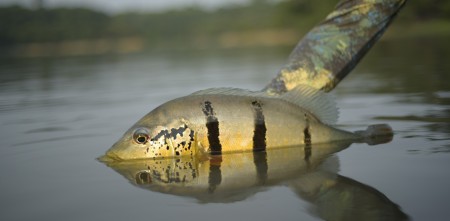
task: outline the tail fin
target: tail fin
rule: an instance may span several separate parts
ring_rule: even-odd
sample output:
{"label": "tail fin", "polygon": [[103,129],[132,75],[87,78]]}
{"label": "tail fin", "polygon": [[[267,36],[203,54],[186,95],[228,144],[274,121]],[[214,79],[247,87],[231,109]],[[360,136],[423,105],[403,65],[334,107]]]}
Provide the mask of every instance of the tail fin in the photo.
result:
{"label": "tail fin", "polygon": [[376,125],[371,125],[364,131],[355,131],[355,134],[357,134],[363,137],[363,141],[368,144],[370,145],[374,145],[386,143],[392,141],[394,134],[392,128],[387,124],[374,124]]}
{"label": "tail fin", "polygon": [[332,90],[356,65],[382,35],[395,16],[406,2],[406,0],[357,0],[353,1],[345,0],[340,0],[334,11],[329,14],[324,21],[313,28],[297,45],[289,57],[288,62],[279,72],[278,74],[264,90],[266,92],[270,94],[282,94],[292,89],[301,84],[305,84],[315,88],[323,90],[327,92]]}

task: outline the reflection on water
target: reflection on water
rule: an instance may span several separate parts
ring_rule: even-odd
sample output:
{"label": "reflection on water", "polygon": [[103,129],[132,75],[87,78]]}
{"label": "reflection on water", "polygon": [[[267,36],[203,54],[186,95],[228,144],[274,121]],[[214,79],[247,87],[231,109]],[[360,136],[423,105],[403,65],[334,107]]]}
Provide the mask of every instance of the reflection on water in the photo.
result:
{"label": "reflection on water", "polygon": [[251,152],[228,154],[213,156],[204,159],[192,158],[175,158],[155,160],[144,160],[113,162],[104,162],[110,167],[129,180],[132,185],[152,191],[197,199],[197,203],[232,203],[245,200],[259,192],[265,191],[274,186],[281,185],[286,185],[299,197],[315,206],[309,212],[325,220],[407,220],[408,216],[401,211],[399,207],[380,192],[373,188],[338,174],[339,164],[337,157],[333,154],[347,148],[352,143],[346,142],[337,142],[332,144],[293,147],[269,150],[265,152]]}

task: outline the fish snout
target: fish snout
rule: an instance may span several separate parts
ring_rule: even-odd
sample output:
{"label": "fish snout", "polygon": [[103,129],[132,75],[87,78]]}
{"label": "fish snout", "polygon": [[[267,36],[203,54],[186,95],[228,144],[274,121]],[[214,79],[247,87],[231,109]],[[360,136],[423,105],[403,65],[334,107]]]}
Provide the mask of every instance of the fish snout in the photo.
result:
{"label": "fish snout", "polygon": [[117,161],[122,161],[123,159],[118,156],[114,151],[108,150],[105,154],[105,155],[98,157],[97,160],[99,160],[101,162],[105,163],[109,163]]}
{"label": "fish snout", "polygon": [[124,158],[120,156],[124,156],[123,155],[121,146],[119,142],[116,142],[111,148],[106,151],[105,155],[102,156],[98,158],[99,161],[106,162],[116,161],[120,161],[124,160]]}

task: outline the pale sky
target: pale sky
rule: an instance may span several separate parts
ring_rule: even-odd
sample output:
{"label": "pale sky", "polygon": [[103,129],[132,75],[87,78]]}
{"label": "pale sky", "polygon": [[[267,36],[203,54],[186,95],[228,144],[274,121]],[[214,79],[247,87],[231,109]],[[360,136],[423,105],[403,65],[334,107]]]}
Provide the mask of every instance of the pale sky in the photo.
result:
{"label": "pale sky", "polygon": [[[80,6],[92,8],[110,12],[117,12],[131,10],[154,11],[171,8],[178,8],[193,5],[197,5],[209,9],[231,4],[244,4],[249,2],[249,0],[44,0],[45,6],[50,7],[57,7],[61,6],[72,7],[78,7]],[[37,0],[0,0],[0,6],[17,4],[32,7]]]}

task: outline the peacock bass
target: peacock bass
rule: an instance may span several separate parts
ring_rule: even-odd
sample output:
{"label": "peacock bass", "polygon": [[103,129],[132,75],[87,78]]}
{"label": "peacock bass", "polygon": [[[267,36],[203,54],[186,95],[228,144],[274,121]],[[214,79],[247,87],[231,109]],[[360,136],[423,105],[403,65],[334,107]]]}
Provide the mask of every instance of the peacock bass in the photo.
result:
{"label": "peacock bass", "polygon": [[167,102],[149,113],[128,130],[120,140],[106,153],[106,157],[122,160],[167,157],[188,156],[202,154],[210,154],[214,155],[231,152],[250,151],[262,151],[272,148],[299,145],[309,145],[344,140],[362,141],[372,143],[371,137],[385,135],[392,136],[392,131],[388,125],[372,125],[365,131],[353,133],[340,130],[331,126],[337,120],[337,111],[333,102],[329,100],[324,92],[330,92],[350,72],[381,36],[407,0],[341,0],[330,14],[304,37],[293,50],[286,65],[281,68],[277,75],[263,90],[256,92],[229,88],[209,89]]}
{"label": "peacock bass", "polygon": [[381,125],[371,129],[372,132],[364,132],[353,133],[337,129],[331,126],[337,119],[338,111],[328,94],[305,85],[301,85],[296,88],[282,95],[268,95],[262,92],[253,92],[240,89],[226,88],[210,89],[197,92],[168,102],[156,108],[141,119],[125,133],[123,137],[106,152],[106,156],[113,159],[122,160],[185,156],[194,156],[206,154],[218,155],[224,153],[248,151],[262,151],[273,148],[324,143],[346,140],[363,141],[368,137],[376,135],[386,135],[392,132],[387,125]]}

